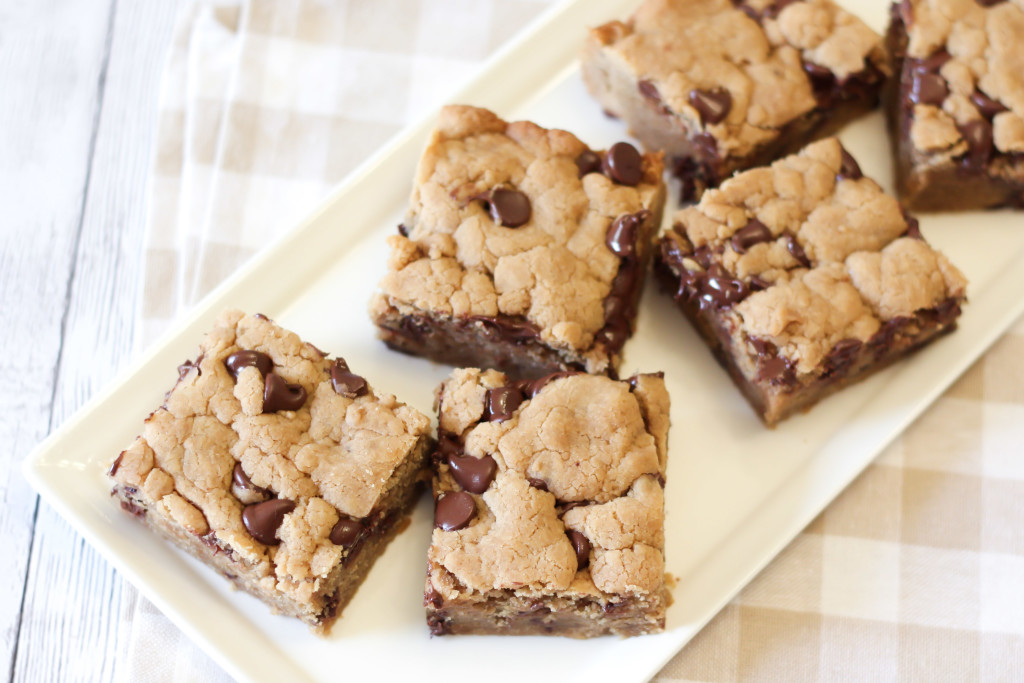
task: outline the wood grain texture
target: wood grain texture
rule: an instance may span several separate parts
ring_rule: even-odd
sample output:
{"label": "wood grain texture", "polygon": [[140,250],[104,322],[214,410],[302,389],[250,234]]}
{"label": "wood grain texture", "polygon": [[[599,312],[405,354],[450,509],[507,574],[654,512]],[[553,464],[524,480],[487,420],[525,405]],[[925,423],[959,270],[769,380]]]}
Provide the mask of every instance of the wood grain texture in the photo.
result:
{"label": "wood grain texture", "polygon": [[21,622],[21,610],[37,501],[20,474],[20,462],[32,447],[48,433],[69,290],[78,239],[110,29],[111,0],[48,0],[36,2],[5,3],[0,11],[0,69],[4,90],[0,105],[0,204],[5,208],[0,237],[0,347],[0,371],[7,385],[0,395],[0,524],[4,551],[0,556],[0,666],[12,673]]}
{"label": "wood grain texture", "polygon": [[[108,60],[104,75],[85,195],[64,314],[63,349],[57,369],[51,428],[59,425],[112,378],[130,359],[141,276],[147,178],[154,137],[160,76],[179,0],[115,3],[109,27]],[[48,506],[41,505],[36,521],[13,678],[26,681],[113,680],[128,644],[130,617],[137,596],[134,590]]]}

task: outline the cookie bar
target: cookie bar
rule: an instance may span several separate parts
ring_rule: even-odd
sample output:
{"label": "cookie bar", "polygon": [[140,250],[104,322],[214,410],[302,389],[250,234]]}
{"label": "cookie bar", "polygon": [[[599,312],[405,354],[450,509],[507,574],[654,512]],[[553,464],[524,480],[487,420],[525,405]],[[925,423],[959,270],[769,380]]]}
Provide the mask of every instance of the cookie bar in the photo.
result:
{"label": "cookie bar", "polygon": [[670,402],[661,374],[642,374],[625,381],[567,371],[534,380],[513,380],[494,370],[457,369],[438,390],[439,446],[434,456],[435,527],[429,551],[425,599],[428,625],[434,635],[459,634],[557,635],[582,638],[611,634],[630,636],[662,631],[669,597],[664,580],[664,487]]}
{"label": "cookie bar", "polygon": [[267,603],[274,611],[301,619],[320,633],[328,630],[404,520],[419,491],[432,446],[429,418],[389,396],[377,393],[340,358],[331,361],[321,351],[262,316],[227,311],[201,343],[199,358],[179,366],[180,377],[163,404],[146,419],[141,436],[116,458],[109,471],[120,506],[161,535],[220,572],[237,586]]}
{"label": "cookie bar", "polygon": [[390,348],[454,365],[496,368],[524,378],[572,368],[607,374],[616,370],[622,346],[633,330],[636,308],[664,206],[661,154],[640,155],[629,143],[619,142],[605,152],[594,152],[569,132],[544,129],[530,122],[507,123],[488,110],[464,106],[445,106],[418,167],[408,216],[390,241],[389,269],[370,305],[370,314]]}
{"label": "cookie bar", "polygon": [[892,6],[888,40],[898,76],[886,89],[885,103],[897,167],[897,183],[900,196],[910,209],[925,211],[985,209],[1002,206],[1024,207],[1024,4],[999,0],[904,0]]}
{"label": "cookie bar", "polygon": [[901,356],[954,329],[965,297],[966,280],[946,257],[929,246],[922,237],[916,220],[905,215],[897,202],[861,172],[855,160],[834,138],[817,142],[771,166],[741,172],[675,215],[673,228],[662,237],[657,266],[660,279],[762,419],[769,426],[885,366]]}
{"label": "cookie bar", "polygon": [[808,142],[834,133],[849,121],[876,107],[889,67],[881,37],[857,18],[828,0],[646,0],[627,23],[614,21],[591,30],[583,51],[582,70],[586,87],[608,113],[623,119],[648,150],[664,150],[683,185],[683,200],[696,200],[707,186],[716,186],[736,170],[766,164],[783,155],[796,152]]}

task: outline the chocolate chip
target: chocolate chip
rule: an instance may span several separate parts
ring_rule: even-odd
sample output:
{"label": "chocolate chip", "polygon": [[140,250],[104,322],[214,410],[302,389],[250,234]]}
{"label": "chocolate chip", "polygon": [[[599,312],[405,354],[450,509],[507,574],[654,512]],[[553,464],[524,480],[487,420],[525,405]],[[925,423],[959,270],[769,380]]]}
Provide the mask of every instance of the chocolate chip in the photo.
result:
{"label": "chocolate chip", "polygon": [[588,566],[591,548],[591,544],[585,535],[577,531],[569,529],[566,533],[575,551],[578,565],[577,570],[582,570]]}
{"label": "chocolate chip", "polygon": [[662,99],[655,85],[650,80],[640,80],[638,83],[638,89],[642,96],[655,102],[661,103]]}
{"label": "chocolate chip", "polygon": [[486,393],[485,403],[484,420],[490,422],[503,422],[511,418],[522,402],[523,398],[521,392],[514,386],[503,386],[497,388],[489,389]]}
{"label": "chocolate chip", "polygon": [[503,227],[512,228],[520,227],[529,221],[531,214],[531,206],[528,197],[518,190],[502,188],[497,188],[491,191],[488,201],[490,215],[495,223]]}
{"label": "chocolate chip", "polygon": [[733,277],[720,264],[714,264],[699,281],[698,298],[701,310],[725,308],[742,301],[750,292],[743,283]]}
{"label": "chocolate chip", "polygon": [[251,480],[242,467],[241,463],[236,463],[233,469],[232,477],[233,485],[245,491],[262,491],[261,487],[257,487]]}
{"label": "chocolate chip", "polygon": [[281,525],[286,514],[290,513],[295,507],[295,503],[287,499],[275,499],[246,506],[242,513],[242,520],[245,527],[256,540],[266,545],[277,545],[281,542],[276,537],[277,531]]}
{"label": "chocolate chip", "polygon": [[1006,1],[1007,0],[976,0],[977,4],[987,8],[992,7]]}
{"label": "chocolate chip", "polygon": [[801,266],[809,268],[811,263],[805,252],[792,233],[787,233],[786,247],[789,252],[798,262]]}
{"label": "chocolate chip", "polygon": [[611,146],[604,158],[602,166],[606,175],[617,183],[629,186],[636,186],[643,178],[643,159],[637,149],[627,142],[618,142]]}
{"label": "chocolate chip", "polygon": [[929,72],[933,73],[937,72],[951,59],[951,55],[944,49],[940,49],[928,57],[923,59],[908,60],[912,72]]}
{"label": "chocolate chip", "polygon": [[835,82],[835,74],[828,68],[812,62],[803,61],[803,69],[811,83],[812,89],[816,91],[821,91],[830,89]]}
{"label": "chocolate chip", "polygon": [[1008,108],[998,101],[989,97],[979,90],[975,90],[970,97],[971,101],[977,108],[980,113],[988,119],[992,119],[996,115],[1008,111]]}
{"label": "chocolate chip", "polygon": [[430,585],[424,596],[424,606],[431,605],[436,608],[440,608],[443,604],[443,596],[435,589],[433,585]]}
{"label": "chocolate chip", "polygon": [[710,268],[712,263],[712,250],[705,245],[694,250],[692,257],[699,265],[705,269]]}
{"label": "chocolate chip", "polygon": [[915,218],[905,214],[904,216],[908,227],[905,235],[910,238],[924,240],[923,236],[920,230],[919,221]]}
{"label": "chocolate chip", "polygon": [[769,288],[772,285],[758,276],[753,276],[750,278],[749,285],[751,291],[763,291]]}
{"label": "chocolate chip", "polygon": [[367,384],[364,378],[351,372],[345,360],[338,357],[335,362],[330,371],[331,380],[334,391],[338,394],[350,398],[355,398],[363,395],[367,393]]}
{"label": "chocolate chip", "polygon": [[333,544],[342,546],[347,548],[356,544],[365,532],[365,528],[360,521],[344,515],[342,515],[331,531],[329,537]]}
{"label": "chocolate chip", "polygon": [[578,169],[578,174],[580,178],[591,173],[600,172],[602,163],[601,156],[590,150],[586,150],[575,159],[575,163]]}
{"label": "chocolate chip", "polygon": [[965,165],[972,170],[981,170],[987,166],[993,150],[993,139],[992,126],[987,120],[977,119],[958,127],[962,135],[969,145],[965,158]]}
{"label": "chocolate chip", "polygon": [[775,385],[791,385],[796,382],[793,362],[787,358],[778,356],[778,348],[772,343],[763,339],[751,338],[750,343],[756,352],[759,365],[757,380],[768,382]]}
{"label": "chocolate chip", "polygon": [[455,480],[463,489],[472,493],[480,494],[486,491],[496,474],[497,470],[497,465],[494,459],[488,455],[481,457],[450,455],[447,461],[452,475]]}
{"label": "chocolate chip", "polygon": [[119,468],[126,451],[121,451],[108,470],[107,475],[111,477],[115,475]]}
{"label": "chocolate chip", "polygon": [[703,125],[716,124],[726,119],[731,109],[732,103],[731,93],[723,88],[714,88],[710,90],[694,89],[689,92],[689,102],[698,111]]}
{"label": "chocolate chip", "polygon": [[630,258],[634,256],[636,249],[636,241],[639,228],[650,214],[646,209],[635,214],[627,214],[617,217],[606,233],[606,244],[611,251],[621,258]]}
{"label": "chocolate chip", "polygon": [[476,515],[476,503],[472,495],[464,491],[455,491],[446,494],[438,500],[436,505],[434,526],[445,531],[453,531],[461,529],[468,525]]}
{"label": "chocolate chip", "polygon": [[738,254],[745,254],[749,248],[757,244],[772,240],[773,236],[770,230],[761,222],[755,218],[751,218],[746,225],[735,233],[730,241],[733,248]]}
{"label": "chocolate chip", "polygon": [[404,237],[408,237],[410,233],[409,228],[403,224],[399,224],[397,227],[398,233]]}
{"label": "chocolate chip", "polygon": [[909,97],[914,104],[919,104],[940,106],[949,94],[948,86],[944,78],[940,74],[929,72],[915,72],[910,86]]}
{"label": "chocolate chip", "polygon": [[271,372],[265,378],[263,413],[272,413],[284,410],[292,411],[300,409],[306,400],[306,391],[300,384],[289,384],[281,377],[275,373]]}
{"label": "chocolate chip", "polygon": [[841,153],[841,164],[837,179],[845,179],[854,180],[862,178],[863,174],[857,162],[849,152],[844,148]]}
{"label": "chocolate chip", "polygon": [[204,358],[204,354],[201,354],[195,361],[187,360],[177,367],[179,375],[179,381],[184,379],[192,369],[196,369],[198,376],[201,376],[202,372],[200,368],[200,364]]}
{"label": "chocolate chip", "polygon": [[548,488],[546,482],[538,478],[528,477],[528,483],[533,487],[543,491],[548,491]]}
{"label": "chocolate chip", "polygon": [[757,378],[760,381],[770,381],[784,379],[788,373],[792,370],[792,363],[786,358],[776,356],[767,358],[762,362]]}
{"label": "chocolate chip", "polygon": [[224,362],[226,367],[231,375],[237,379],[238,374],[242,368],[251,366],[257,368],[261,374],[265,377],[272,372],[274,366],[272,360],[267,354],[253,350],[240,350],[228,356]]}

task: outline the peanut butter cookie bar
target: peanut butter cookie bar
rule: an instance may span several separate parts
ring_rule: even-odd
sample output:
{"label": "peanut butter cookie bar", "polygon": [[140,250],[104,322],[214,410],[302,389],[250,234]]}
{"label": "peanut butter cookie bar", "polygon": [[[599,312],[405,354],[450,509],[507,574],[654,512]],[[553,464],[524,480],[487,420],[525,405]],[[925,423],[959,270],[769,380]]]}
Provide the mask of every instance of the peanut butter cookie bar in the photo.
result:
{"label": "peanut butter cookie bar", "polygon": [[630,636],[663,630],[668,598],[664,575],[664,489],[670,402],[661,374],[644,374],[622,381],[568,371],[530,381],[514,381],[496,370],[459,369],[439,388],[439,447],[434,457],[435,528],[429,552],[425,600],[428,623],[433,634],[548,634],[582,638],[611,634]]}
{"label": "peanut butter cookie bar", "polygon": [[875,107],[889,69],[882,38],[856,17],[827,0],[647,0],[628,22],[614,21],[591,30],[583,54],[583,78],[590,92],[607,112],[623,119],[648,150],[664,150],[682,181],[684,200],[696,200],[707,186],[716,186],[736,170],[764,164],[839,130],[846,123]]}
{"label": "peanut butter cookie bar", "polygon": [[771,425],[885,366],[909,352],[954,329],[965,297],[966,282],[959,270],[922,238],[917,221],[903,213],[897,201],[861,172],[854,158],[832,137],[766,167],[742,172],[704,195],[698,204],[677,212],[672,230],[662,237],[657,267],[661,280],[765,423]]}
{"label": "peanut butter cookie bar", "polygon": [[661,154],[642,155],[624,141],[603,152],[593,151],[569,132],[542,128],[530,122],[507,123],[488,110],[464,106],[445,106],[418,167],[408,216],[390,243],[388,270],[369,308],[383,340],[392,348],[453,365],[496,368],[524,378],[572,368],[598,373],[614,373],[622,347],[633,331],[637,305],[664,206]]}
{"label": "peanut butter cookie bar", "polygon": [[897,164],[897,182],[900,195],[909,208],[921,211],[963,210],[1024,205],[1024,4],[1002,0],[903,0],[893,5],[888,39],[898,76],[887,88],[886,107]]}
{"label": "peanut butter cookie bar", "polygon": [[163,404],[146,419],[141,436],[116,458],[109,471],[120,507],[282,614],[297,617],[319,632],[327,631],[399,527],[415,499],[431,448],[429,418],[389,396],[377,393],[340,358],[331,361],[321,351],[262,316],[227,311],[201,343],[199,357],[180,366],[178,380]]}

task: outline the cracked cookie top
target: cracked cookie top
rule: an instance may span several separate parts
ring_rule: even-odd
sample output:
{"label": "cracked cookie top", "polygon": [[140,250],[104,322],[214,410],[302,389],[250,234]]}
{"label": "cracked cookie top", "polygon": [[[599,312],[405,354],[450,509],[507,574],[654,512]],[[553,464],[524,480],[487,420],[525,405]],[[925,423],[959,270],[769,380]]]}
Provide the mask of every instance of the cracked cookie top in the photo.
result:
{"label": "cracked cookie top", "polygon": [[819,106],[815,88],[844,83],[870,71],[885,73],[889,70],[880,36],[857,18],[828,0],[647,0],[628,23],[612,22],[592,30],[591,37],[634,75],[644,95],[658,99],[668,111],[682,117],[689,129],[706,132],[714,139],[720,156],[743,156],[778,137],[782,128]]}
{"label": "cracked cookie top", "polygon": [[237,554],[266,581],[300,600],[312,593],[312,580],[326,576],[345,554],[345,546],[332,541],[332,531],[341,519],[359,520],[373,514],[395,470],[403,464],[419,440],[429,434],[429,419],[387,394],[377,394],[340,359],[331,361],[320,351],[264,317],[226,311],[202,341],[198,358],[179,367],[180,377],[164,403],[147,418],[142,435],[114,461],[110,474],[117,484],[137,489],[133,496],[145,502],[148,515],[163,515],[194,535]]}
{"label": "cracked cookie top", "polygon": [[625,142],[614,146],[606,153],[598,155],[569,132],[545,129],[526,121],[507,123],[486,109],[449,105],[441,110],[438,126],[427,145],[416,174],[409,212],[400,234],[389,238],[391,253],[388,270],[370,307],[374,319],[393,307],[404,313],[420,311],[433,315],[454,317],[499,316],[525,320],[539,329],[539,338],[549,346],[584,353],[589,371],[601,371],[608,365],[608,352],[595,346],[595,338],[606,322],[605,304],[622,260],[610,236],[618,219],[647,211],[660,218],[664,197],[661,154],[640,155]]}
{"label": "cracked cookie top", "polygon": [[905,106],[912,108],[911,142],[918,151],[943,157],[959,156],[971,151],[971,157],[978,157],[978,165],[984,163],[993,149],[1006,153],[1024,153],[1024,52],[1020,49],[1024,38],[1024,3],[1017,0],[982,1],[974,0],[906,0],[897,7],[897,17],[905,26],[907,35],[906,56],[903,79],[906,84]]}
{"label": "cracked cookie top", "polygon": [[[897,201],[884,193],[874,180],[864,177],[854,160],[834,138],[811,144],[802,151],[768,166],[743,172],[704,194],[699,204],[680,210],[675,217],[675,228],[664,236],[662,257],[682,274],[681,288],[696,286],[700,305],[723,309],[735,328],[750,339],[771,345],[801,373],[817,372],[840,344],[868,343],[888,321],[909,318],[922,311],[943,310],[964,298],[966,281],[958,269],[920,237],[916,220],[904,216]],[[751,348],[751,354],[764,353],[764,349]]]}
{"label": "cracked cookie top", "polygon": [[[669,400],[661,375],[640,375],[624,382],[578,373],[562,373],[530,382],[515,382],[493,370],[459,369],[440,387],[438,397],[441,433],[434,495],[439,496],[437,522],[429,554],[434,588],[447,598],[455,597],[461,591],[487,592],[494,590],[627,594],[650,594],[662,590],[664,583],[663,481],[667,452]],[[457,524],[447,527],[445,500],[473,499]]]}

